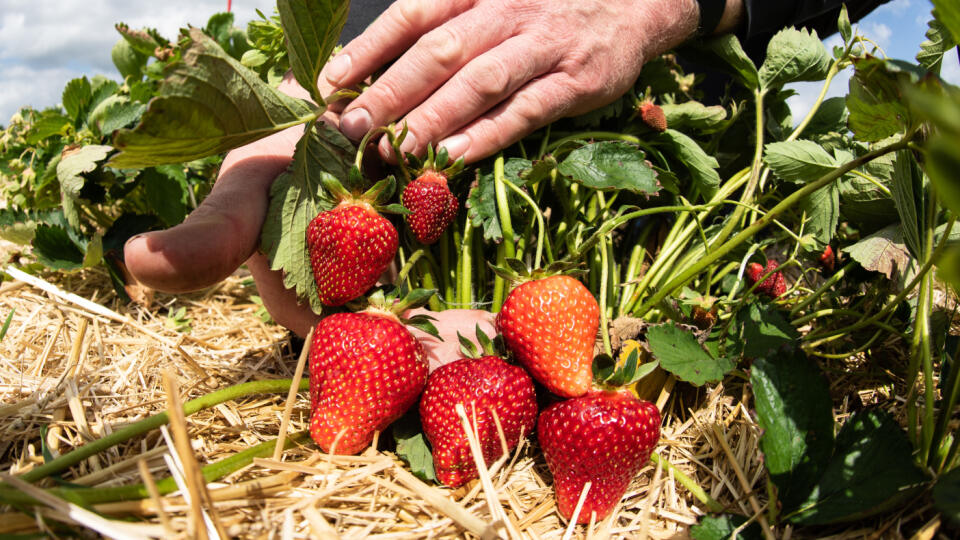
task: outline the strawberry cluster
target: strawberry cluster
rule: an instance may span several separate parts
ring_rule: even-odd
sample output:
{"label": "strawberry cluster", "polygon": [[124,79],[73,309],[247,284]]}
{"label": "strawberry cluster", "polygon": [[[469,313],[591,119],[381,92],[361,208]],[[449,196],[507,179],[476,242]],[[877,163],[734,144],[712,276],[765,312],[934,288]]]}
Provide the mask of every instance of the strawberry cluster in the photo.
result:
{"label": "strawberry cluster", "polygon": [[[432,291],[413,291],[404,299],[377,289],[369,298],[370,307],[362,311],[331,314],[316,324],[310,351],[311,437],[327,453],[356,454],[369,446],[376,436],[420,400],[419,410],[424,433],[431,444],[435,471],[442,483],[454,488],[479,476],[467,429],[475,435],[486,467],[502,457],[535,430],[554,480],[559,512],[569,520],[584,489],[588,490],[579,522],[604,518],[613,510],[635,475],[646,462],[659,438],[660,415],[655,405],[638,399],[627,390],[627,380],[611,386],[608,378],[594,381],[594,351],[601,309],[589,290],[576,278],[549,270],[510,277],[522,282],[509,293],[496,320],[500,349],[477,329],[483,355],[465,337],[460,339],[465,357],[447,364],[430,374],[422,345],[405,325],[417,322],[432,329],[428,321],[408,321],[400,316],[410,308],[425,303]],[[363,195],[350,193],[330,179],[324,186],[340,200],[330,209],[322,212],[309,224],[307,242],[320,302],[338,307],[365,295],[393,260],[398,248],[398,231],[380,212],[385,195],[382,182]],[[401,197],[412,234],[421,244],[435,243],[456,215],[458,205],[447,184],[447,174],[431,165],[446,163],[442,153],[435,163],[431,152],[427,167],[407,185]],[[557,397],[539,416],[534,379]],[[508,363],[505,352],[518,364]]]}
{"label": "strawberry cluster", "polygon": [[771,274],[756,287],[756,291],[769,297],[775,299],[783,295],[787,290],[786,281],[781,271],[777,271],[778,265],[777,261],[769,260],[765,267],[758,263],[749,263],[746,269],[746,274],[751,284],[757,283],[765,274]]}

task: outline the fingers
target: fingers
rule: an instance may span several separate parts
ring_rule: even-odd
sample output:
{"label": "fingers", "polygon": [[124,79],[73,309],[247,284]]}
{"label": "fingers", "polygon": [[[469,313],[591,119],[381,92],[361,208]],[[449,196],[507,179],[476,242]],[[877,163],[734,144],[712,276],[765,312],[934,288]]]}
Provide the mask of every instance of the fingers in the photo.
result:
{"label": "fingers", "polygon": [[[424,101],[437,89],[478,55],[497,46],[502,40],[502,27],[491,31],[489,10],[477,8],[461,14],[442,25],[426,33],[360,96],[343,111],[340,128],[347,136],[356,140],[372,128],[393,122]],[[412,129],[403,149],[413,148],[418,137],[416,130]]]}
{"label": "fingers", "polygon": [[[403,151],[421,155],[429,141],[438,141],[485,113],[519,89],[528,81],[548,71],[555,64],[553,56],[529,35],[521,35],[504,41],[489,51],[471,60],[448,81],[421,104],[407,114],[404,119],[413,137],[408,136],[401,147]],[[380,153],[386,157],[393,153],[385,137],[380,143]]]}
{"label": "fingers", "polygon": [[384,65],[412,46],[422,35],[457,15],[467,8],[470,2],[463,0],[449,0],[441,2],[426,0],[400,0],[395,2],[382,14],[359,36],[346,45],[339,54],[324,67],[322,74],[330,84],[342,88],[348,87],[358,84]]}
{"label": "fingers", "polygon": [[301,337],[305,337],[309,331],[320,319],[307,304],[299,303],[295,291],[287,288],[283,284],[281,272],[271,271],[267,257],[257,251],[245,262],[256,283],[258,292],[265,307],[275,322],[289,329]]}
{"label": "fingers", "polygon": [[167,230],[147,233],[130,239],[124,248],[126,266],[138,281],[155,289],[171,292],[184,292],[209,286],[228,276],[256,250],[267,206],[269,185],[289,165],[297,140],[302,133],[302,128],[292,128],[232,152],[224,159],[219,178],[212,191],[196,210],[181,224]]}
{"label": "fingers", "polygon": [[463,157],[467,163],[475,162],[506,147],[539,128],[571,113],[573,104],[577,102],[574,96],[577,86],[563,73],[552,73],[544,77],[532,80],[502,103],[462,129],[439,142],[438,147],[446,148],[452,158]]}

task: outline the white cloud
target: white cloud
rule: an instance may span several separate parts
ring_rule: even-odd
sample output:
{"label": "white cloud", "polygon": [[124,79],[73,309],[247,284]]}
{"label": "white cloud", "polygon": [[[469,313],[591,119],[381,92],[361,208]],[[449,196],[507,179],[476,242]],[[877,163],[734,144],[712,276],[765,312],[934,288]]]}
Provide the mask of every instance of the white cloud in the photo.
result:
{"label": "white cloud", "polygon": [[[101,73],[118,78],[110,57],[111,48],[120,37],[113,27],[116,22],[125,22],[134,28],[149,27],[157,28],[164,37],[175,38],[179,29],[189,24],[203,27],[210,15],[226,9],[226,0],[164,0],[153,2],[121,0],[87,0],[83,2],[56,0],[0,0],[0,85],[0,125],[22,105],[29,103],[40,108],[57,104],[63,87],[70,79],[84,75],[90,76]],[[275,5],[275,0],[245,0],[232,3],[237,25],[245,26],[248,21],[257,17],[255,9],[271,14]]]}
{"label": "white cloud", "polygon": [[957,49],[953,48],[944,55],[941,71],[941,77],[948,82],[955,85],[960,85],[960,62],[958,62],[958,56]]}
{"label": "white cloud", "polygon": [[882,48],[889,53],[893,31],[888,25],[880,22],[871,21],[861,24],[861,33],[874,41]]}
{"label": "white cloud", "polygon": [[[897,15],[902,15],[908,11],[913,5],[912,0],[895,0],[878,8],[876,11],[881,13],[885,11]],[[921,4],[929,5],[930,2],[921,0]]]}

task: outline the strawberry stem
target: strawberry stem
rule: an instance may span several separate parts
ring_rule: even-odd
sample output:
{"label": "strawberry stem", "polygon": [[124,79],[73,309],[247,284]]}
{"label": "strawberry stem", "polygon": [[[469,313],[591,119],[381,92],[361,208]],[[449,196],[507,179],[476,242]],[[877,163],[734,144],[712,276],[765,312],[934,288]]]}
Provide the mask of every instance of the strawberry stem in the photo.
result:
{"label": "strawberry stem", "polygon": [[[62,471],[102,451],[164,425],[169,422],[168,412],[162,412],[122,428],[102,438],[80,447],[20,476],[23,481],[34,482]],[[189,415],[231,400],[253,394],[281,393],[289,390],[292,379],[276,379],[246,382],[222,389],[184,403],[184,414]],[[309,389],[309,380],[301,381],[300,390]]]}
{"label": "strawberry stem", "polygon": [[722,512],[726,509],[722,504],[708,495],[702,487],[666,459],[662,458],[655,451],[650,457],[651,461],[667,469],[673,473],[675,479],[708,508],[712,512]]}

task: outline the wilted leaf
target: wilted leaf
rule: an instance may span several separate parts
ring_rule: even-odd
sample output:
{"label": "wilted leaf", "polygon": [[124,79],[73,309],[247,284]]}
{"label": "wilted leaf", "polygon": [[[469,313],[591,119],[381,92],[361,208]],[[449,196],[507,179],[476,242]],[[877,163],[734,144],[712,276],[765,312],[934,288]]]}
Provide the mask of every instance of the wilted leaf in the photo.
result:
{"label": "wilted leaf", "polygon": [[155,99],[150,104],[136,129],[118,131],[114,138],[115,146],[122,151],[111,160],[110,165],[119,168],[134,168],[189,161],[229,150],[314,118],[316,113],[306,102],[284,95],[260,80],[259,76],[229,56],[210,38],[195,27],[189,33],[189,45],[184,53],[184,59],[170,70]]}
{"label": "wilted leaf", "polygon": [[786,28],[775,34],[768,44],[766,57],[759,70],[759,80],[762,88],[768,90],[788,83],[802,81],[819,81],[825,78],[831,64],[831,59],[816,32],[804,29]]}
{"label": "wilted leaf", "polygon": [[603,141],[585,145],[572,151],[558,166],[559,172],[576,182],[594,189],[605,190],[625,189],[635,193],[652,194],[659,190],[656,180],[656,173],[645,163],[645,153],[636,146],[620,141]]}
{"label": "wilted leaf", "polygon": [[899,224],[893,224],[863,239],[846,249],[845,252],[867,270],[880,272],[892,280],[897,275],[902,275],[912,262],[912,258],[904,243],[902,230]]}
{"label": "wilted leaf", "polygon": [[762,358],[753,362],[750,379],[753,388],[758,423],[763,433],[760,439],[760,446],[768,473],[779,492],[779,500],[786,512],[796,510],[806,500],[816,484],[829,459],[833,445],[834,423],[828,385],[817,366],[797,349],[793,354],[782,354],[770,359]]}
{"label": "wilted leaf", "polygon": [[68,148],[63,151],[61,159],[57,166],[57,175],[61,188],[61,197],[64,214],[72,227],[80,227],[80,219],[76,204],[84,184],[82,174],[92,172],[96,167],[98,162],[106,158],[107,154],[113,149],[109,146],[101,145],[90,145],[77,148]]}
{"label": "wilted leaf", "polygon": [[648,328],[646,336],[652,353],[660,362],[660,367],[673,374],[680,380],[699,386],[707,382],[715,382],[721,380],[723,376],[735,367],[734,362],[727,358],[716,358],[701,345],[694,334],[671,323],[661,325]]}

